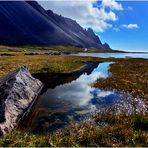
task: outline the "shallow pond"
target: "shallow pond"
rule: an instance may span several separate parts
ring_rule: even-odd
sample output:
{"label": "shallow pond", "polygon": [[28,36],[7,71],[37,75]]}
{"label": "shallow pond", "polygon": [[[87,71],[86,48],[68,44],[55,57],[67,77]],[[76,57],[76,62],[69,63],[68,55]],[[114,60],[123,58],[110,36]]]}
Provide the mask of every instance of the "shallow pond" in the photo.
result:
{"label": "shallow pond", "polygon": [[74,53],[71,55],[84,56],[98,57],[107,58],[141,58],[148,59],[148,53],[85,53],[79,52],[81,53]]}
{"label": "shallow pond", "polygon": [[25,125],[25,128],[30,128],[31,132],[38,134],[52,132],[58,129],[63,127],[73,121],[89,120],[89,119],[94,112],[105,108],[113,104],[118,100],[121,99],[122,95],[114,91],[106,91],[95,88],[92,86],[95,81],[100,78],[104,78],[108,77],[109,73],[108,74],[109,65],[113,63],[110,62],[104,62],[106,63],[101,63],[96,66],[90,73],[85,72],[83,73],[77,78],[66,83],[57,85],[56,87],[52,89],[52,88],[47,89],[40,97],[37,102],[32,112],[29,116],[30,119],[27,119],[27,125]]}

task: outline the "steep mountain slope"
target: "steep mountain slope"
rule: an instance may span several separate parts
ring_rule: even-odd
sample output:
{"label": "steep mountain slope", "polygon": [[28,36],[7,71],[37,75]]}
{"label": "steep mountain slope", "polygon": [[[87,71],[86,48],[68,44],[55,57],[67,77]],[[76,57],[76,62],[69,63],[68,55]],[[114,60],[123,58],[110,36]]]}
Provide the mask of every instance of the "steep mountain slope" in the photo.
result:
{"label": "steep mountain slope", "polygon": [[25,44],[46,45],[68,45],[84,47],[94,47],[102,49],[110,49],[110,47],[102,44],[98,36],[95,35],[92,29],[85,30],[75,21],[71,19],[63,17],[54,13],[50,10],[47,11],[43,8],[35,1],[0,1],[0,44]]}

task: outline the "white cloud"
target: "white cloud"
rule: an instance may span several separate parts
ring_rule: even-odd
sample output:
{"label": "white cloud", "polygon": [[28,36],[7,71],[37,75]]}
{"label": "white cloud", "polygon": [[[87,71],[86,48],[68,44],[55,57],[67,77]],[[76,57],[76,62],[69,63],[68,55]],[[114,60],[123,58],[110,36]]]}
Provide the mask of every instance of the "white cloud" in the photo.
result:
{"label": "white cloud", "polygon": [[130,24],[126,25],[128,24],[124,24],[120,26],[128,29],[138,29],[139,28],[138,24]]}
{"label": "white cloud", "polygon": [[113,10],[123,10],[123,9],[122,5],[114,0],[102,0],[102,4],[104,7],[108,7]]}
{"label": "white cloud", "polygon": [[[80,0],[72,1],[66,1],[60,0],[58,1],[39,1],[40,4],[44,6],[44,8],[53,10],[55,13],[60,14],[66,17],[68,17],[75,20],[81,25],[85,28],[91,27],[91,28],[95,30],[95,32],[102,32],[112,27],[112,25],[107,21],[114,21],[118,20],[118,18],[113,10],[123,10],[122,5],[118,3],[113,0],[103,0],[101,5],[97,7],[94,7],[94,3],[98,2],[95,0],[90,0],[78,1]],[[110,10],[108,11],[104,10],[108,7]],[[107,4],[108,1],[111,3],[109,4]]]}

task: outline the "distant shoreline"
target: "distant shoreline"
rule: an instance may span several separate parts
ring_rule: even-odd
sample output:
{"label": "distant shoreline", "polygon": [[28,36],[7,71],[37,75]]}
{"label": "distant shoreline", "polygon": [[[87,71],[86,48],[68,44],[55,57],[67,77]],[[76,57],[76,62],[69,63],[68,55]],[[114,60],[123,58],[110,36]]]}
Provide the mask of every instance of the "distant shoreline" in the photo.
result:
{"label": "distant shoreline", "polygon": [[142,51],[142,52],[137,51],[137,52],[128,51],[114,50],[115,49],[109,50],[103,50],[95,48],[87,48],[87,51],[84,50],[86,49],[82,47],[66,46],[45,46],[29,45],[13,45],[15,46],[9,45],[0,45],[0,55],[6,54],[10,55],[8,54],[14,53],[12,54],[19,53],[29,54],[32,53],[42,53],[42,55],[45,51],[45,53],[52,52],[60,53],[64,54],[68,55],[66,54],[79,53],[125,53],[142,54],[148,54],[148,50],[147,52]]}

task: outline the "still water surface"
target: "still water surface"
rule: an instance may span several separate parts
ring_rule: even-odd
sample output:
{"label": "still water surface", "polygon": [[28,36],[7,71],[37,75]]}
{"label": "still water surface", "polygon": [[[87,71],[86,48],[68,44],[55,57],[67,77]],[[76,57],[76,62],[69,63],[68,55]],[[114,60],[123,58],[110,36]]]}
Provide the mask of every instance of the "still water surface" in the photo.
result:
{"label": "still water surface", "polygon": [[[58,129],[63,127],[73,121],[88,120],[94,112],[99,110],[104,109],[114,104],[123,98],[123,94],[119,92],[101,90],[97,88],[93,87],[93,85],[97,79],[103,78],[104,79],[110,75],[109,70],[109,65],[113,63],[110,62],[106,62],[93,66],[91,65],[86,71],[81,73],[78,75],[62,76],[59,77],[55,76],[52,83],[45,90],[39,98],[36,104],[31,112],[28,117],[24,127],[28,129],[32,132],[36,134],[45,134],[51,132],[53,132]],[[87,56],[107,58],[111,57],[116,58],[143,58],[148,59],[148,54],[124,53],[78,53],[72,55],[83,56]]]}
{"label": "still water surface", "polygon": [[81,53],[74,53],[71,55],[84,56],[98,57],[107,58],[141,58],[148,59],[148,53],[83,53],[79,52]]}
{"label": "still water surface", "polygon": [[103,62],[105,63],[100,63],[90,74],[84,73],[80,75],[77,79],[67,83],[60,85],[57,86],[53,89],[50,88],[45,92],[41,95],[36,106],[34,110],[33,121],[31,124],[32,129],[33,133],[46,133],[55,131],[55,130],[63,127],[68,124],[72,121],[80,121],[86,119],[88,120],[90,116],[94,111],[102,109],[109,106],[113,104],[118,100],[121,99],[122,95],[116,92],[112,91],[107,91],[98,89],[93,87],[93,83],[98,79],[100,78],[104,78],[108,77],[109,73],[108,74],[109,65],[113,63],[109,62]]}

